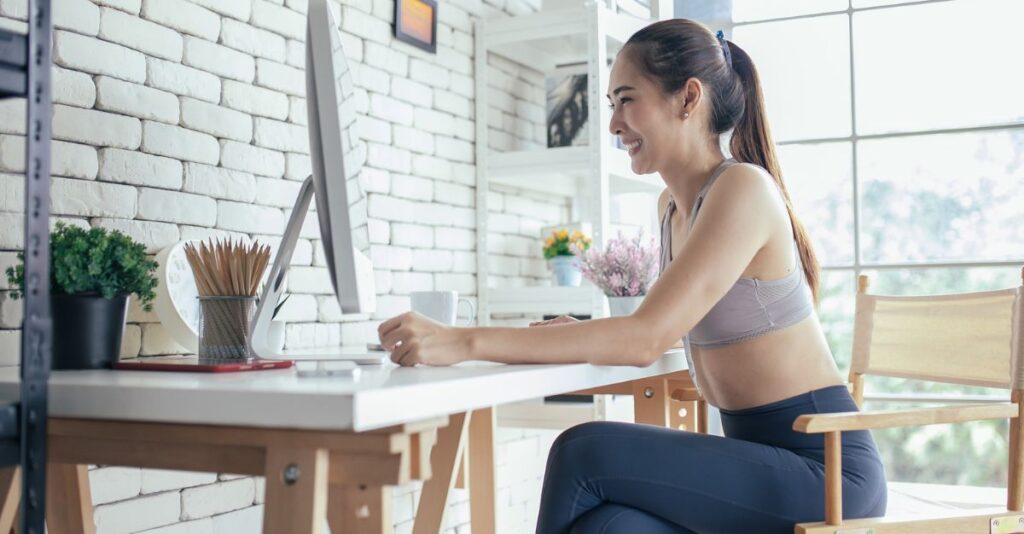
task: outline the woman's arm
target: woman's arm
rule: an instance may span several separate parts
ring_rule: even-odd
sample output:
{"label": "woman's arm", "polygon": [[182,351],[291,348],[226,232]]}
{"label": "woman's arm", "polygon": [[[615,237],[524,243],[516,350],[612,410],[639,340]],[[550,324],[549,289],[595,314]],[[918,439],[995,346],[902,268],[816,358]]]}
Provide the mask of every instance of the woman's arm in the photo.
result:
{"label": "woman's arm", "polygon": [[507,363],[589,363],[597,365],[630,365],[645,366],[654,362],[648,356],[654,349],[654,339],[645,333],[644,325],[634,315],[591,320],[524,329],[520,328],[465,328],[470,359],[486,360]]}
{"label": "woman's arm", "polygon": [[[407,312],[382,323],[378,329],[382,345],[392,353],[391,359],[398,364],[409,366],[421,363],[432,365],[448,365],[467,360],[484,360],[505,363],[590,363],[602,365],[645,365],[651,363],[645,357],[653,349],[636,343],[651,343],[650,336],[642,335],[642,326],[634,316],[591,320],[529,328],[506,328],[496,327],[456,328],[441,324],[414,312]],[[627,332],[640,332],[641,335],[623,335]]]}
{"label": "woman's arm", "polygon": [[[750,165],[734,165],[723,173],[704,199],[699,216],[675,259],[660,276],[634,315],[648,325],[649,334],[658,341],[654,344],[662,351],[692,329],[741,277],[759,251],[767,245],[773,234],[790,231],[789,217],[780,195],[770,176],[760,168]],[[648,356],[656,358],[660,351]]]}
{"label": "woman's arm", "polygon": [[445,365],[468,359],[513,363],[570,363],[581,362],[612,365],[650,365],[692,328],[731,287],[742,274],[758,251],[768,242],[776,221],[788,221],[785,208],[771,179],[756,167],[737,164],[724,172],[703,202],[700,215],[678,255],[657,281],[635,313],[630,316],[601,319],[537,328],[450,328],[413,313],[407,313],[383,322],[379,329],[382,344],[392,352],[392,359],[403,365],[421,363]]}

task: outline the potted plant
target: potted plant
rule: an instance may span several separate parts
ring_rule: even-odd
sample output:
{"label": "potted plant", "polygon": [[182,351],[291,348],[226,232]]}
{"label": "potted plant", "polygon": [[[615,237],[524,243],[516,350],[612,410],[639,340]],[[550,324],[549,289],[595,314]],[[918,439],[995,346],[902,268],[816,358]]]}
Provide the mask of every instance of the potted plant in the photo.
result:
{"label": "potted plant", "polygon": [[[118,359],[126,319],[128,298],[131,293],[138,297],[144,310],[151,311],[157,279],[154,274],[158,264],[147,256],[144,246],[120,232],[97,228],[85,229],[58,222],[50,235],[51,270],[50,274],[51,308],[54,335],[52,369],[87,369],[108,368]],[[9,283],[18,289],[11,293],[12,298],[20,298],[24,291],[24,255],[19,253],[20,264],[6,270]]]}
{"label": "potted plant", "polygon": [[561,286],[579,286],[581,281],[581,274],[573,250],[587,251],[591,244],[592,239],[578,230],[573,231],[571,235],[567,229],[559,229],[552,232],[550,236],[544,241],[543,254],[555,275],[556,285]]}
{"label": "potted plant", "polygon": [[608,241],[604,249],[584,250],[576,250],[582,276],[601,289],[608,298],[610,315],[615,316],[629,315],[637,308],[657,276],[659,257],[659,248],[652,237],[645,245],[642,231],[635,238],[625,238],[620,231],[618,237]]}
{"label": "potted plant", "polygon": [[283,349],[285,341],[285,332],[286,322],[281,320],[277,320],[278,315],[291,294],[289,293],[284,296],[276,306],[273,312],[268,334],[269,342],[271,347],[275,353],[279,353]]}

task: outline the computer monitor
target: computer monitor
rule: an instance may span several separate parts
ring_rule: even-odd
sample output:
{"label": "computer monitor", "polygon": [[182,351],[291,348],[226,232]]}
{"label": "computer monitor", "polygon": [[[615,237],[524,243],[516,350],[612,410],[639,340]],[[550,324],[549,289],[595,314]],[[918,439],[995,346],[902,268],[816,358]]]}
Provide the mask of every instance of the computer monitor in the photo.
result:
{"label": "computer monitor", "polygon": [[316,208],[329,276],[342,313],[347,314],[370,314],[375,308],[374,272],[369,257],[367,199],[359,179],[359,172],[365,160],[366,151],[355,130],[356,116],[353,78],[338,33],[338,28],[326,0],[309,0],[307,20],[306,61],[306,78],[308,126],[312,174],[301,187],[259,302],[249,337],[251,348],[256,356],[269,356],[274,352],[268,341],[270,321],[284,289],[284,279],[312,197],[316,198]]}

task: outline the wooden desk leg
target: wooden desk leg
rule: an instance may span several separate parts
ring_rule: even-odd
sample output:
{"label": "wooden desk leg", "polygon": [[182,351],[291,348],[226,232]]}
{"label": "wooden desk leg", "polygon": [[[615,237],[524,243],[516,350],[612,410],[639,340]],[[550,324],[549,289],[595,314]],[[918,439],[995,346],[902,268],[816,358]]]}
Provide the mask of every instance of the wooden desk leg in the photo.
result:
{"label": "wooden desk leg", "polygon": [[659,426],[668,426],[670,422],[669,413],[669,398],[667,388],[667,380],[663,378],[653,378],[649,379],[637,380],[633,382],[635,422]]}
{"label": "wooden desk leg", "polygon": [[394,531],[391,510],[392,502],[392,488],[384,486],[356,486],[331,484],[330,489],[330,502],[328,517],[332,533],[349,534],[390,534]]}
{"label": "wooden desk leg", "polygon": [[[326,520],[328,489],[328,450],[316,448],[268,448],[266,453],[265,472],[266,483],[263,533],[268,534],[283,534],[288,533],[323,534]],[[356,532],[346,530],[342,532]]]}
{"label": "wooden desk leg", "polygon": [[438,440],[430,455],[432,477],[424,482],[413,529],[413,534],[435,534],[441,531],[448,498],[455,481],[456,473],[462,466],[466,434],[471,415],[465,413],[450,416],[448,426],[438,430]]}
{"label": "wooden desk leg", "polygon": [[0,470],[0,534],[7,534],[11,532],[14,527],[17,517],[20,500],[21,483],[19,466],[6,469]]}
{"label": "wooden desk leg", "polygon": [[706,433],[706,418],[706,405],[692,383],[688,380],[669,380],[667,386],[669,394],[669,424],[671,428],[688,431]]}
{"label": "wooden desk leg", "polygon": [[57,534],[91,534],[95,532],[90,485],[87,465],[77,464],[66,464],[49,462],[47,468],[46,521],[48,531]]}
{"label": "wooden desk leg", "polygon": [[468,464],[468,479],[470,495],[471,529],[472,534],[495,534],[497,529],[496,512],[495,448],[494,439],[496,423],[493,407],[472,411],[469,425]]}

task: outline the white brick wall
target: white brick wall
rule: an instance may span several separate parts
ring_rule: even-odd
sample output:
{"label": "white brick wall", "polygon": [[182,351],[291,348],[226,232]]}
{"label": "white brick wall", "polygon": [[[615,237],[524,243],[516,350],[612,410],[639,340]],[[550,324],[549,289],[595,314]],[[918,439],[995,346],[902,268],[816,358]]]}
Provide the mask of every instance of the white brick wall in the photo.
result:
{"label": "white brick wall", "polygon": [[[310,173],[304,77],[306,0],[63,0],[55,15],[52,209],[55,216],[78,225],[119,229],[141,242],[151,254],[178,240],[220,236],[255,238],[276,247],[301,181]],[[393,40],[393,0],[332,1],[331,7],[341,24],[341,39],[355,75],[359,136],[367,142],[362,182],[369,194],[371,254],[380,298],[374,316],[342,317],[331,292],[314,212],[307,217],[287,284],[294,294],[283,311],[288,347],[373,341],[378,321],[408,309],[411,291],[451,289],[476,298],[475,139],[473,57],[473,18],[537,10],[536,0],[512,0],[501,3],[460,0],[439,9],[438,54],[432,55]],[[258,533],[262,523],[263,479],[102,466],[90,472],[98,533]],[[491,283],[544,283],[548,276],[539,257],[539,227],[569,218],[566,205],[509,191],[490,193]],[[491,135],[505,149],[534,147],[544,143],[543,76],[518,65],[493,57]],[[531,531],[546,441],[537,433],[517,432],[498,450],[501,533]],[[21,245],[22,173],[24,166],[24,102],[4,101],[0,111],[0,270],[14,263],[14,250]],[[133,298],[121,354],[123,358],[182,353],[152,312],[143,312]],[[0,365],[17,364],[19,305],[0,292]],[[420,485],[396,488],[393,509],[397,532],[409,532]],[[461,490],[452,497],[444,533],[468,532],[467,495]],[[26,15],[22,0],[0,0],[0,26],[21,29]],[[0,290],[11,289],[0,275]]]}
{"label": "white brick wall", "polygon": [[180,95],[193,97],[212,102],[219,102],[221,94],[221,80],[216,76],[206,72],[183,65],[154,58],[146,58],[146,68],[147,84],[153,87],[165,90]]}
{"label": "white brick wall", "polygon": [[126,13],[117,9],[103,8],[101,22],[99,29],[99,37],[157,57],[173,61],[180,61],[182,57],[183,43],[181,35],[177,32],[160,25]]}
{"label": "white brick wall", "polygon": [[95,86],[91,77],[85,73],[69,70],[53,66],[52,95],[54,102],[80,107],[88,108],[93,106],[96,98]]}
{"label": "white brick wall", "polygon": [[150,119],[172,124],[176,124],[179,119],[179,108],[178,99],[171,93],[127,82],[104,76],[98,76],[95,81],[96,93],[96,108],[106,111],[115,112],[143,119]]}

